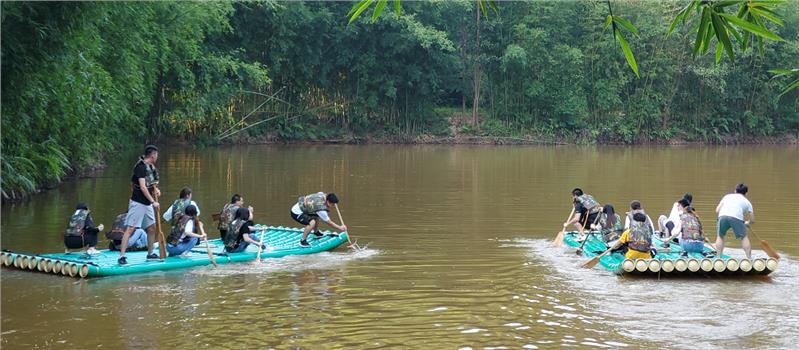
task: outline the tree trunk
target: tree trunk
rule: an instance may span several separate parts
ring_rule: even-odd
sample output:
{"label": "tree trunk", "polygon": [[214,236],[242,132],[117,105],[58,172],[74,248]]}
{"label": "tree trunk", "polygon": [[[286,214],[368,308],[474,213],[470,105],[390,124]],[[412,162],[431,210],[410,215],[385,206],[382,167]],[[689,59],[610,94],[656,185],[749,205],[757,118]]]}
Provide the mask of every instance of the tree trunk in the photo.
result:
{"label": "tree trunk", "polygon": [[475,53],[473,58],[474,60],[474,94],[472,115],[473,119],[473,126],[478,127],[480,88],[480,68],[479,64],[480,44],[480,18],[481,12],[479,3],[476,8],[476,40]]}

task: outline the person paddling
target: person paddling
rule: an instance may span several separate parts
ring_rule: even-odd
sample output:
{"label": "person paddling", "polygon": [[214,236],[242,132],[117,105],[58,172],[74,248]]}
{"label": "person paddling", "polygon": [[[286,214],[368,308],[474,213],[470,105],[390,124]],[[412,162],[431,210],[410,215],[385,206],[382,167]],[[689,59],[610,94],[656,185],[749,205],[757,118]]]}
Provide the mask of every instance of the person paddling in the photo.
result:
{"label": "person paddling", "polygon": [[159,179],[159,175],[155,165],[158,158],[158,148],[153,145],[147,145],[144,150],[144,154],[140,157],[133,170],[133,175],[131,176],[132,188],[132,192],[129,204],[125,224],[128,226],[123,235],[120,247],[120,257],[118,260],[119,265],[124,265],[128,263],[125,255],[131,235],[138,226],[147,231],[147,240],[148,260],[158,260],[159,256],[153,253],[153,244],[155,240],[155,220],[156,220],[154,208],[159,207],[159,203],[154,199],[153,195],[160,196],[160,191],[157,186]]}
{"label": "person paddling", "polygon": [[198,212],[197,207],[190,205],[185,208],[183,213],[172,228],[166,240],[167,244],[166,248],[168,253],[172,256],[182,255],[186,256],[190,249],[197,245],[200,239],[206,238],[205,234],[200,230],[197,218]]}
{"label": "person paddling", "polygon": [[572,196],[574,208],[574,215],[563,224],[564,229],[573,224],[580,234],[579,240],[586,239],[583,235],[584,230],[596,222],[598,216],[601,212],[602,208],[598,202],[591,195],[583,193],[582,189],[576,187],[572,192]]}
{"label": "person paddling", "polygon": [[694,209],[690,205],[690,203],[685,197],[677,202],[677,215],[679,219],[671,231],[672,235],[667,237],[664,241],[668,242],[675,238],[678,238],[680,247],[683,249],[683,257],[690,253],[699,253],[704,255],[704,247],[705,239],[701,222]]}
{"label": "person paddling", "polygon": [[605,242],[610,242],[618,239],[624,230],[620,216],[615,213],[614,207],[610,204],[606,204],[603,208],[597,224],[591,226],[593,230],[600,231]]}
{"label": "person paddling", "polygon": [[244,201],[243,197],[238,194],[234,194],[231,199],[230,203],[226,204],[222,209],[219,215],[219,223],[218,228],[220,232],[220,238],[224,240],[228,231],[228,227],[235,217],[238,209],[243,207]]}
{"label": "person paddling", "polygon": [[[253,211],[252,206],[248,208],[239,208],[236,212],[234,219],[230,224],[224,239],[225,251],[229,253],[236,253],[244,251],[250,243],[256,245],[261,244],[250,235],[259,229],[252,222],[253,216]],[[265,250],[267,249],[266,245],[262,245],[261,248]]]}
{"label": "person paddling", "polygon": [[305,226],[303,235],[300,241],[300,245],[304,247],[311,247],[306,238],[312,230],[315,237],[320,238],[324,235],[318,231],[318,221],[320,220],[340,231],[344,233],[347,229],[346,225],[339,225],[332,221],[329,216],[328,209],[340,201],[334,193],[327,193],[320,192],[299,197],[296,203],[291,207],[291,217],[297,222]]}
{"label": "person paddling", "polygon": [[652,239],[653,231],[650,225],[645,224],[647,219],[646,214],[636,213],[633,216],[634,223],[621,236],[618,243],[627,245],[627,251],[625,254],[625,259],[647,259],[652,258],[652,254],[650,252],[652,248]]}
{"label": "person paddling", "polygon": [[103,223],[95,227],[88,206],[82,202],[77,204],[75,212],[71,216],[64,234],[64,244],[66,248],[66,254],[71,249],[80,249],[87,248],[86,253],[90,255],[94,255],[100,253],[96,248],[98,240],[98,233],[104,229]]}
{"label": "person paddling", "polygon": [[[751,244],[747,232],[747,227],[754,223],[754,216],[752,204],[745,196],[748,192],[748,188],[745,184],[741,183],[736,186],[735,193],[728,194],[724,196],[716,208],[716,213],[718,214],[717,233],[717,238],[715,246],[718,256],[721,256],[725,247],[724,237],[727,231],[732,228],[736,238],[741,240],[742,246],[747,258],[751,260]],[[744,216],[748,214],[749,221],[744,221]]]}

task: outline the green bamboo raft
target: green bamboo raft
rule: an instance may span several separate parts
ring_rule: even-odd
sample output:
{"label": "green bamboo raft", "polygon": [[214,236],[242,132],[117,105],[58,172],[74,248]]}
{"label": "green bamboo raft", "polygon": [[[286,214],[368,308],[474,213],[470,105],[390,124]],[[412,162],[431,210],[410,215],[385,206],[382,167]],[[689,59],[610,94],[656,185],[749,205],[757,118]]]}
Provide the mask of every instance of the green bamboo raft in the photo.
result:
{"label": "green bamboo raft", "polygon": [[[3,266],[52,274],[83,278],[143,273],[154,271],[167,270],[210,265],[211,261],[207,253],[204,241],[192,249],[190,256],[170,256],[163,260],[146,260],[147,251],[126,252],[128,264],[123,266],[118,265],[119,251],[101,250],[101,254],[91,255],[80,253],[28,254],[3,251],[0,256]],[[264,231],[260,230],[253,234],[258,241],[264,233],[263,243],[270,248],[261,252],[261,258],[278,258],[290,255],[303,255],[332,250],[347,241],[347,233],[341,233],[337,236],[326,233],[323,237],[317,238],[313,235],[309,235],[308,240],[310,247],[303,247],[298,244],[304,230],[296,228],[263,226]],[[224,246],[219,238],[208,241],[217,264],[222,264],[252,261],[256,259],[258,252],[258,245],[250,245],[244,252],[224,254]],[[154,251],[158,251],[158,243]]]}
{"label": "green bamboo raft", "polygon": [[[724,255],[708,258],[699,253],[689,253],[687,257],[682,256],[683,249],[677,243],[671,243],[668,249],[664,249],[662,241],[652,239],[658,253],[651,259],[626,259],[621,253],[610,253],[601,258],[599,263],[608,270],[620,275],[648,275],[652,276],[671,275],[689,276],[693,275],[702,276],[732,276],[755,275],[767,275],[775,271],[778,267],[778,260],[773,258],[737,259]],[[582,251],[586,258],[596,257],[608,248],[599,234],[589,234]],[[570,247],[579,248],[582,242],[577,240],[578,232],[567,232],[563,241]],[[706,246],[705,252],[711,253],[715,251]]]}

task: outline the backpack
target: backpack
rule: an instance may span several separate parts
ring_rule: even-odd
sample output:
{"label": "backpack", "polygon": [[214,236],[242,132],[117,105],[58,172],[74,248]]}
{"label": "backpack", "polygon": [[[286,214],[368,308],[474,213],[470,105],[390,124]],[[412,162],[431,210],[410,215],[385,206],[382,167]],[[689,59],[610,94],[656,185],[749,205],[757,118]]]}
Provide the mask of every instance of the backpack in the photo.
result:
{"label": "backpack", "polygon": [[183,215],[178,221],[176,225],[173,226],[169,234],[166,239],[167,243],[168,243],[174,246],[179,243],[184,232],[186,224],[193,218],[189,217],[191,216]]}
{"label": "backpack", "polygon": [[302,196],[298,198],[298,204],[303,213],[308,214],[314,214],[319,211],[325,211],[329,209],[325,203],[326,198],[324,193],[320,192],[312,194],[306,196]]}
{"label": "backpack", "polygon": [[220,214],[218,229],[221,230],[227,230],[229,225],[233,221],[236,211],[240,208],[237,205],[228,203],[224,206]]}
{"label": "backpack", "polygon": [[232,221],[228,226],[228,230],[224,238],[224,244],[226,248],[231,249],[235,249],[239,242],[239,232],[241,228],[246,222],[246,221],[239,219]]}
{"label": "backpack", "polygon": [[191,200],[178,198],[171,206],[172,212],[172,218],[169,223],[174,226],[178,223],[181,218],[185,213],[185,208],[191,205]]}
{"label": "backpack", "polygon": [[82,237],[84,234],[85,223],[90,211],[86,209],[77,209],[73,214],[70,219],[67,227],[65,231],[65,236],[75,236]]}
{"label": "backpack", "polygon": [[113,222],[111,226],[111,231],[106,234],[106,238],[112,240],[121,240],[127,227],[125,223],[126,218],[128,213],[122,213],[117,216]]}

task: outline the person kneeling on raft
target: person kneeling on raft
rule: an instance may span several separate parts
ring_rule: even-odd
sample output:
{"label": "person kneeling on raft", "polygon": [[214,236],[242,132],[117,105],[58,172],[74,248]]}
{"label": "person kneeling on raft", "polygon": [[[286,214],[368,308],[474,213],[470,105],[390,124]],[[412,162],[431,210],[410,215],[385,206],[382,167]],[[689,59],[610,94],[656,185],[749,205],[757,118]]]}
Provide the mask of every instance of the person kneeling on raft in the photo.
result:
{"label": "person kneeling on raft", "polygon": [[[111,230],[105,234],[106,238],[110,240],[109,246],[109,250],[116,251],[120,250],[122,238],[127,227],[124,223],[128,212],[126,212],[117,216],[111,227]],[[138,226],[131,235],[129,239],[128,247],[127,251],[138,251],[147,250],[147,233]]]}
{"label": "person kneeling on raft", "polygon": [[[170,256],[174,256],[188,253],[190,249],[197,245],[198,240],[207,238],[201,225],[197,219],[197,207],[190,205],[184,208],[184,214],[180,216],[175,226],[174,225],[167,238],[167,242],[166,249]],[[200,234],[195,233],[199,230]]]}
{"label": "person kneeling on raft", "polygon": [[[258,230],[254,225],[252,220],[253,216],[252,207],[248,208],[239,208],[236,212],[234,220],[229,225],[224,241],[225,251],[229,253],[236,253],[244,251],[250,243],[257,246],[260,243],[251,236],[251,233]],[[262,250],[267,250],[266,244],[261,246]]]}
{"label": "person kneeling on raft", "polygon": [[684,198],[676,202],[678,203],[677,210],[679,219],[671,229],[672,235],[666,238],[663,242],[668,242],[674,238],[678,238],[680,247],[683,249],[682,255],[686,257],[688,253],[699,253],[705,255],[704,250],[705,237],[703,233],[702,225],[694,209],[690,206],[690,202]]}
{"label": "person kneeling on raft", "polygon": [[[297,203],[295,203],[291,209],[291,217],[297,222],[305,226],[300,242],[301,247],[311,247],[306,238],[312,230],[315,237],[319,238],[324,237],[322,233],[318,231],[318,221],[320,220],[342,232],[346,232],[346,225],[338,225],[329,218],[328,209],[340,201],[334,193],[327,193],[320,192],[299,197]],[[336,236],[334,233],[330,235]]]}
{"label": "person kneeling on raft", "polygon": [[80,203],[76,205],[76,210],[71,216],[64,235],[64,244],[68,254],[70,249],[82,249],[88,247],[86,253],[92,255],[101,253],[95,248],[98,241],[98,233],[104,229],[103,223],[95,228],[88,207],[85,203]]}
{"label": "person kneeling on raft", "polygon": [[617,244],[626,244],[628,249],[625,255],[625,259],[648,259],[654,257],[650,250],[653,250],[652,241],[653,230],[652,230],[650,225],[645,224],[647,220],[646,214],[636,213],[633,216],[634,224],[622,234]]}

